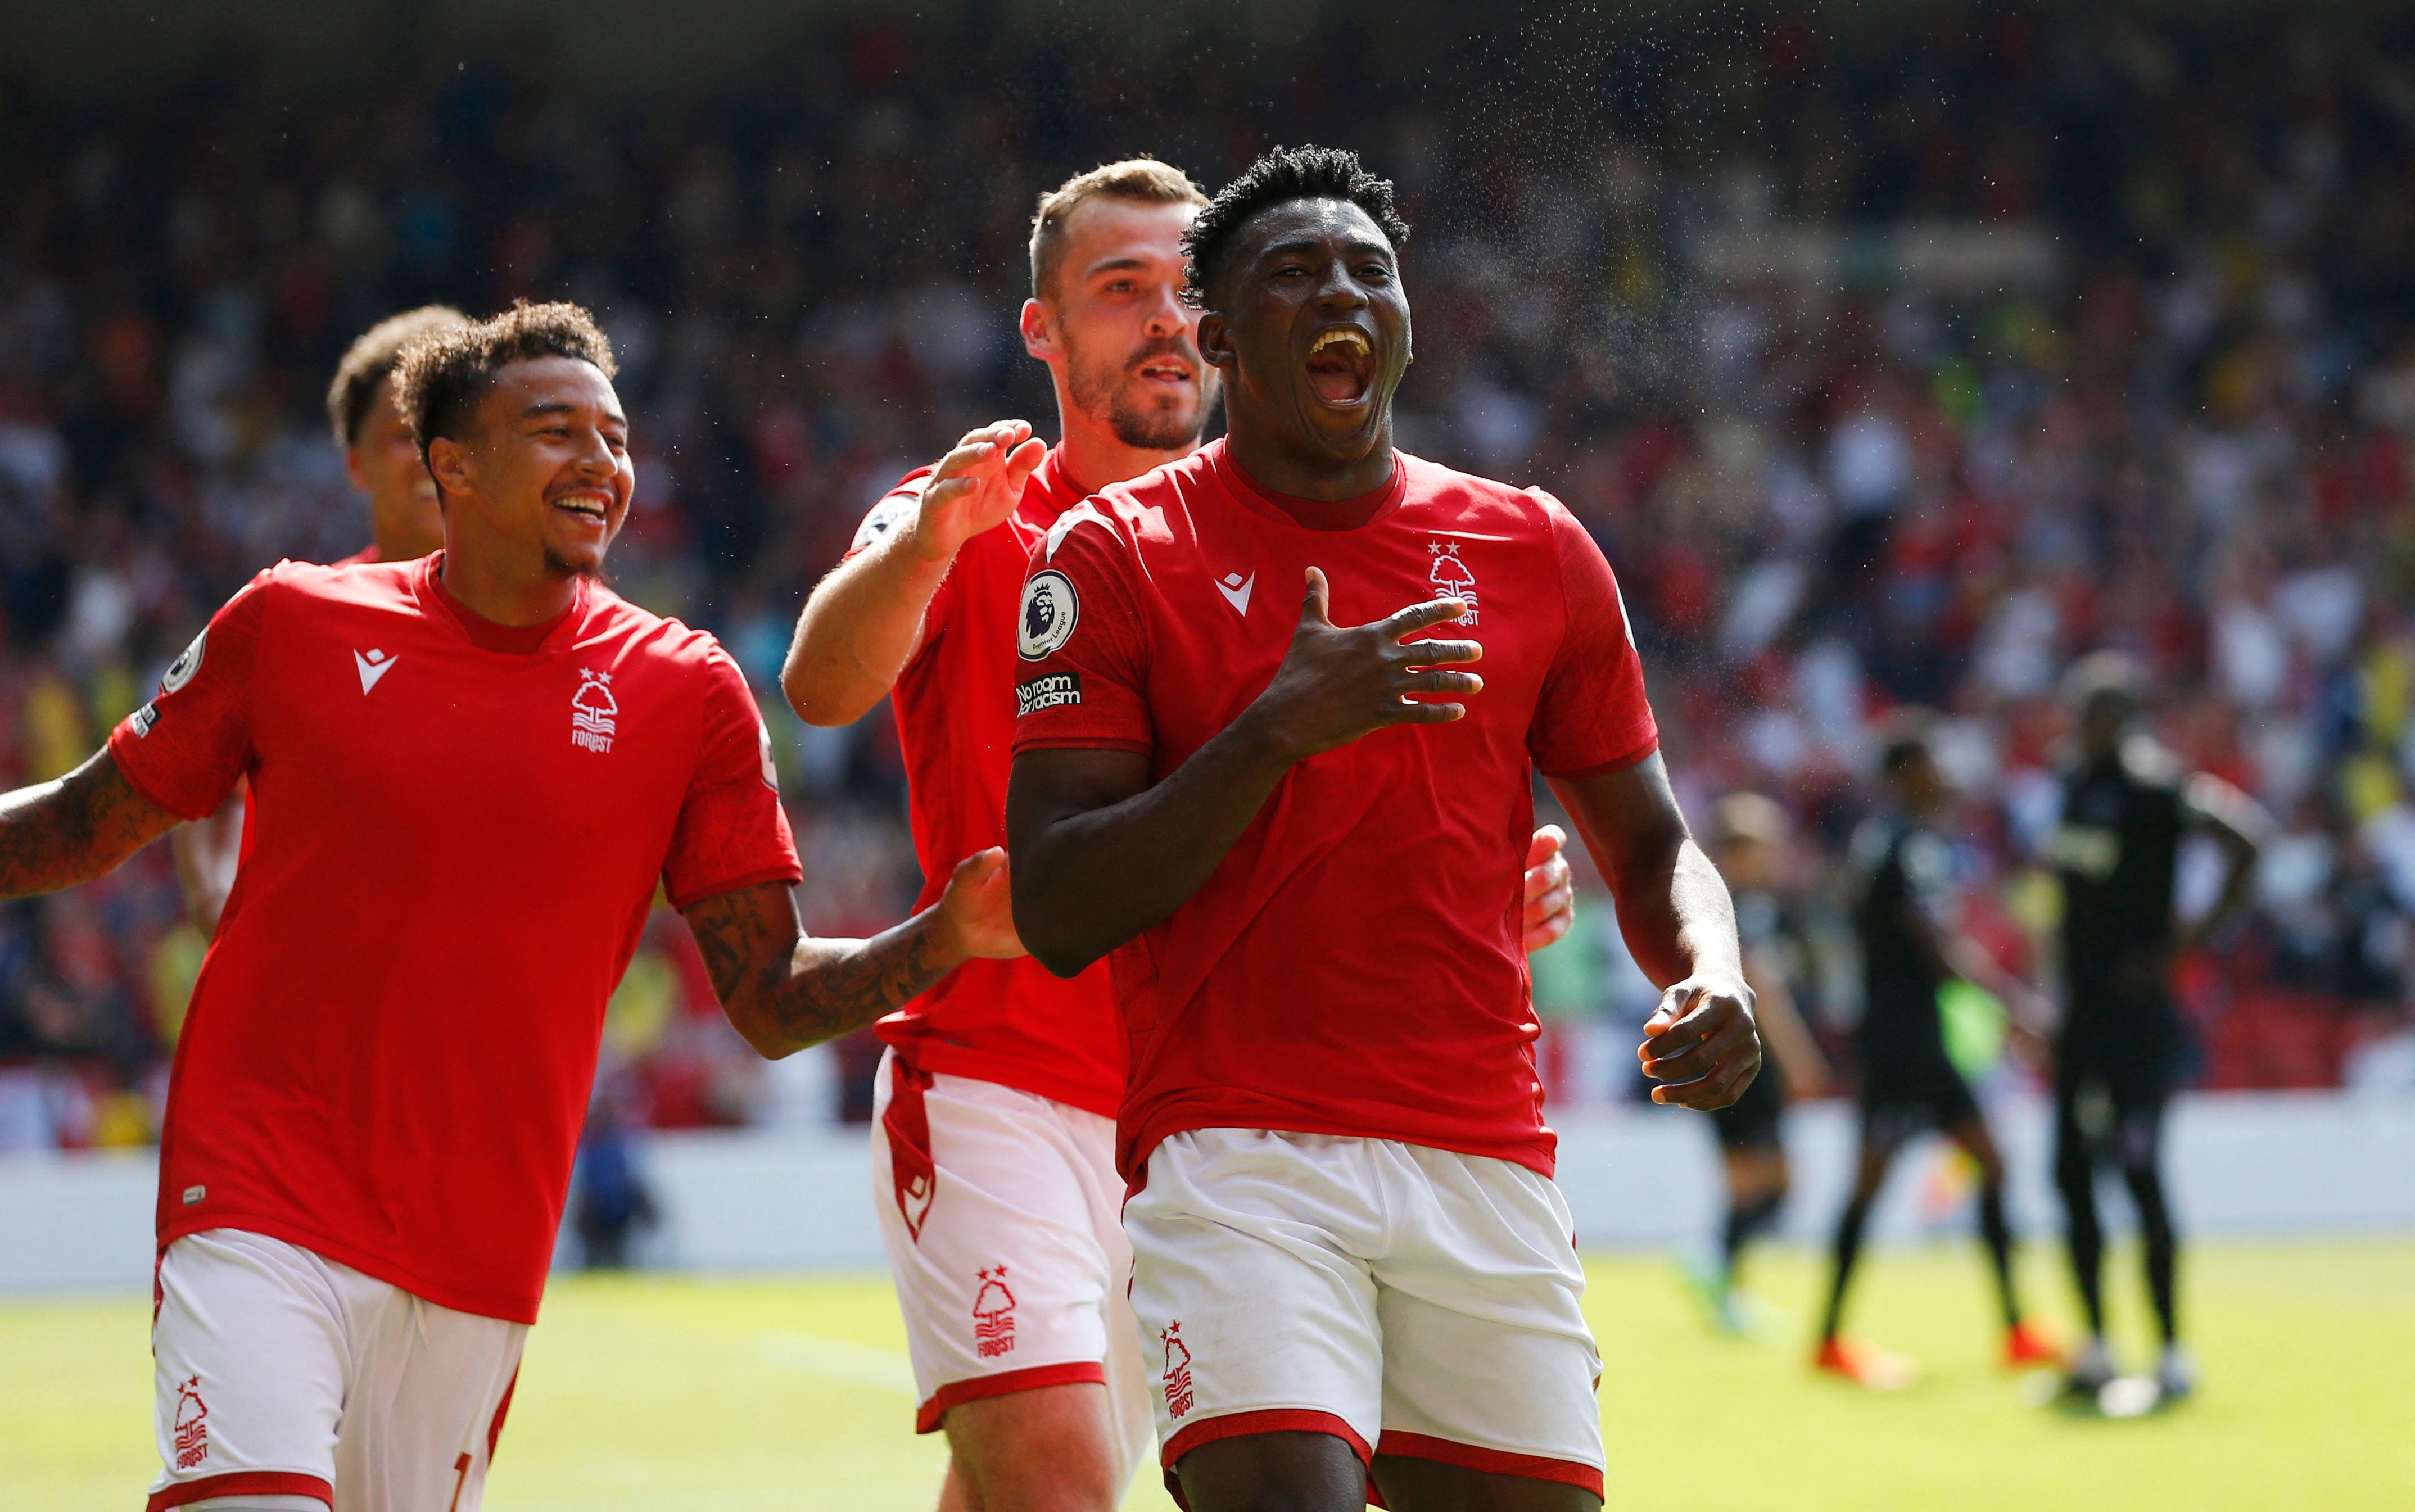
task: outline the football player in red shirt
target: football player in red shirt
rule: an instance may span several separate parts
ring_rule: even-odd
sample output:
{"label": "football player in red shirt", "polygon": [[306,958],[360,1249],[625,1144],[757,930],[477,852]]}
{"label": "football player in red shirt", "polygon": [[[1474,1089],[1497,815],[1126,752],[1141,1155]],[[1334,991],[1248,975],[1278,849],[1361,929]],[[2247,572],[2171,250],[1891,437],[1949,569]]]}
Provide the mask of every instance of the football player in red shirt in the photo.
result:
{"label": "football player in red shirt", "polygon": [[[1061,981],[1026,960],[971,962],[878,1026],[891,1046],[879,1074],[874,1143],[875,1191],[918,1380],[920,1430],[945,1430],[952,1454],[941,1507],[1107,1511],[1117,1505],[1151,1438],[1148,1394],[1124,1287],[1131,1269],[1112,1148],[1125,1061],[1104,966]],[[1055,379],[1062,442],[1048,449],[1019,421],[976,429],[934,468],[919,469],[872,510],[846,561],[818,586],[803,612],[783,681],[797,712],[816,725],[848,724],[892,696],[908,762],[917,848],[927,870],[1003,840],[1017,606],[1028,557],[1054,523],[1089,493],[1191,454],[1216,398],[1216,377],[1195,350],[1196,313],[1182,302],[1182,234],[1206,199],[1178,169],[1142,157],[1083,172],[1041,199],[1031,239],[1032,296],[1022,307],[1022,337]],[[1530,949],[1566,931],[1569,893],[1556,830],[1537,836],[1526,891]]]}
{"label": "football player in red shirt", "polygon": [[596,579],[629,502],[633,475],[608,347],[584,311],[550,304],[425,337],[405,352],[397,386],[444,504],[445,549],[423,560],[328,568],[285,562],[262,574],[223,607],[100,753],[64,779],[0,797],[0,894],[45,891],[98,876],[177,823],[214,812],[238,776],[250,781],[254,831],[177,1043],[161,1145],[155,1357],[161,1472],[148,1508],[341,1505],[373,1512],[475,1507],[548,1267],[596,1060],[605,1002],[629,962],[658,886],[688,919],[728,1015],[758,1051],[774,1056],[870,1023],[975,954],[1015,953],[998,854],[968,858],[937,906],[867,942],[807,938],[789,891],[800,876],[758,712],[737,667],[711,636],[622,603]]}
{"label": "football player in red shirt", "polygon": [[[442,546],[442,520],[434,485],[396,399],[392,375],[402,349],[419,337],[467,324],[464,314],[446,306],[428,306],[389,317],[357,337],[342,358],[325,398],[328,419],[350,482],[368,502],[372,541],[338,565],[420,558]],[[245,808],[240,784],[216,815],[175,829],[171,840],[178,878],[193,924],[205,938],[213,935],[241,857]]]}
{"label": "football player in red shirt", "polygon": [[[1202,354],[1224,376],[1229,438],[1068,511],[1034,553],[1019,626],[1018,722],[1007,815],[1018,925],[1036,960],[1068,977],[1109,955],[1131,1059],[1118,1132],[1133,1284],[1169,1485],[1195,1509],[1358,1507],[1372,1478],[1393,1508],[1598,1506],[1603,1466],[1593,1349],[1567,1208],[1554,1185],[1518,921],[1533,770],[1549,775],[1611,886],[1629,948],[1665,992],[1640,1052],[1659,1100],[1711,1109],[1732,1101],[1759,1065],[1730,899],[1672,801],[1615,583],[1598,549],[1558,502],[1395,452],[1389,401],[1411,356],[1391,191],[1346,153],[1303,148],[1269,153],[1201,211],[1186,239]],[[1454,620],[1468,639],[1411,639]],[[1296,615],[1280,584],[1307,583]]]}

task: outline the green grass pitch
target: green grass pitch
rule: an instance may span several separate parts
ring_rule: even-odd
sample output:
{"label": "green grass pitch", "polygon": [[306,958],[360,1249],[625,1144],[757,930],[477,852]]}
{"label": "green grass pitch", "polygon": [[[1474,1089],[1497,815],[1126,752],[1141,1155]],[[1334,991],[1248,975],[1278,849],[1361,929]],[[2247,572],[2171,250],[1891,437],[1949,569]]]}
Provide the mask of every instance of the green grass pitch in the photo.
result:
{"label": "green grass pitch", "polygon": [[[1959,1246],[1876,1253],[1858,1288],[1851,1322],[1867,1338],[1921,1359],[1924,1381],[1901,1397],[1878,1398],[1809,1376],[1800,1349],[1718,1340],[1705,1332],[1667,1261],[1597,1256],[1589,1302],[1606,1362],[1601,1396],[1611,1462],[1609,1506],[1672,1512],[1879,1509],[2034,1512],[2066,1508],[2198,1512],[2415,1508],[2415,1239],[2200,1246],[2187,1257],[2184,1305],[2205,1380],[2198,1399],[2154,1418],[2119,1423],[2024,1405],[2021,1385],[1994,1368],[1988,1299],[1976,1252]],[[489,1512],[929,1512],[942,1461],[939,1441],[910,1434],[911,1392],[898,1319],[882,1278],[735,1280],[633,1277],[558,1281],[534,1335],[487,1502]],[[0,1503],[12,1512],[130,1512],[153,1473],[144,1298],[0,1303]],[[1761,1295],[1807,1323],[1821,1278],[1817,1256],[1779,1251],[1762,1257],[1754,1280]],[[2066,1287],[2048,1245],[2026,1246],[2023,1280],[2038,1311],[2067,1318]],[[2127,1364],[2142,1363],[2135,1259],[2119,1255],[2112,1272]],[[1126,1506],[1170,1505],[1146,1474]]]}

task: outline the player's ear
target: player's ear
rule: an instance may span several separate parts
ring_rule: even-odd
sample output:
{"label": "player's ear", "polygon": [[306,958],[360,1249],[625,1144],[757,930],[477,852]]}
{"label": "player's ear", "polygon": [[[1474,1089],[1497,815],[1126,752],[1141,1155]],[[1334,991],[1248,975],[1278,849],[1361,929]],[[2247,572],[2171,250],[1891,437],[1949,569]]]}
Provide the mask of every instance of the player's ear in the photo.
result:
{"label": "player's ear", "polygon": [[1062,353],[1055,333],[1053,317],[1047,306],[1036,296],[1024,301],[1020,314],[1020,332],[1028,353],[1036,359],[1047,361]]}
{"label": "player's ear", "polygon": [[1204,360],[1220,368],[1234,367],[1235,362],[1229,322],[1223,315],[1212,310],[1206,310],[1200,317],[1197,338],[1199,350]]}
{"label": "player's ear", "polygon": [[438,485],[441,497],[469,491],[470,465],[467,449],[455,440],[441,435],[428,439],[426,460],[428,470]]}

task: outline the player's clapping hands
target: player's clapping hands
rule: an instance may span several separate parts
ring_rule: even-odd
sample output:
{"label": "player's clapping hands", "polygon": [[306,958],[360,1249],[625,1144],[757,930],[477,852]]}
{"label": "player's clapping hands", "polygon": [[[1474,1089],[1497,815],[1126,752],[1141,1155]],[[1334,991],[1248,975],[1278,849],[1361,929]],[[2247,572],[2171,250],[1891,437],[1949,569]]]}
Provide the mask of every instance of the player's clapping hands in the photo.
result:
{"label": "player's clapping hands", "polygon": [[1029,423],[1011,419],[968,431],[937,466],[922,492],[911,547],[920,556],[934,562],[950,561],[965,542],[1002,523],[1020,502],[1026,483],[1046,455],[1046,443],[1035,438]]}
{"label": "player's clapping hands", "polygon": [[1708,1111],[1728,1106],[1742,1095],[1761,1068],[1762,1051],[1751,1010],[1753,993],[1738,975],[1705,971],[1672,985],[1664,992],[1659,1007],[1644,1025],[1645,1040],[1638,1050],[1644,1073],[1664,1085],[1653,1090],[1653,1101]]}
{"label": "player's clapping hands", "polygon": [[956,962],[971,959],[1012,959],[1027,954],[1012,921],[1008,857],[1003,847],[990,847],[966,858],[955,866],[936,909],[933,923],[935,941],[948,961]]}
{"label": "player's clapping hands", "polygon": [[1451,665],[1478,661],[1483,651],[1476,641],[1432,640],[1403,644],[1403,636],[1461,617],[1469,606],[1460,599],[1440,599],[1418,604],[1372,623],[1338,628],[1329,618],[1329,588],[1320,569],[1309,567],[1301,616],[1288,652],[1272,681],[1249,711],[1284,755],[1297,761],[1348,743],[1380,728],[1402,724],[1439,724],[1463,717],[1464,706],[1455,702],[1416,702],[1419,696],[1476,694],[1483,685],[1477,674],[1448,669]]}

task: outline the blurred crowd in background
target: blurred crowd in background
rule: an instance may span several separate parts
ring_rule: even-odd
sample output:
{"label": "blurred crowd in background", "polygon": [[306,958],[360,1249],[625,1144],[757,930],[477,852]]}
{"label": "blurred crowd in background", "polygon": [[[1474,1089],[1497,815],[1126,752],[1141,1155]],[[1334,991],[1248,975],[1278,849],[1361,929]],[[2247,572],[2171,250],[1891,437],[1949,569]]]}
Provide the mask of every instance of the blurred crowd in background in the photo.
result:
{"label": "blurred crowd in background", "polygon": [[[2212,22],[1984,7],[1842,34],[1819,18],[1703,10],[1650,30],[1603,31],[1588,18],[1411,4],[1135,37],[970,8],[920,23],[835,18],[707,92],[622,100],[532,48],[398,66],[375,88],[274,85],[232,56],[169,87],[82,103],[0,73],[9,191],[0,209],[0,786],[54,778],[85,757],[229,592],[280,556],[334,561],[368,539],[320,407],[337,356],[377,318],[433,299],[482,313],[526,295],[594,307],[619,349],[639,481],[612,574],[624,596],[717,632],[758,686],[803,853],[810,927],[856,934],[899,918],[917,883],[891,716],[815,731],[788,714],[775,678],[797,607],[881,491],[970,425],[1012,412],[1051,427],[1050,391],[1014,336],[1032,201],[1073,170],[1150,150],[1214,187],[1269,142],[1353,145],[1402,187],[1419,360],[1400,397],[1403,448],[1559,494],[1620,570],[1680,794],[1692,813],[1738,786],[1774,794],[1798,820],[1803,993],[1835,1042],[1859,1007],[1838,914],[1844,840],[1873,797],[1873,721],[1901,703],[1943,709],[1968,929],[2043,981],[2055,903],[2037,848],[2055,819],[2062,670],[2090,647],[2125,648],[2149,669],[2156,731],[2192,765],[2237,782],[2276,817],[2248,919],[2180,969],[2196,1085],[2415,1087],[2415,31],[2328,30],[2300,10]],[[163,846],[95,886],[0,907],[0,1149],[148,1139],[202,942],[186,921]],[[662,915],[610,1010],[604,1100],[628,1120],[668,1128],[863,1115],[862,1046],[766,1069],[723,1026],[685,929]],[[1556,1094],[1577,1103],[1626,1096],[1632,1056],[1570,1050],[1619,1039],[1650,1005],[1594,884],[1587,928],[1538,962]]]}

